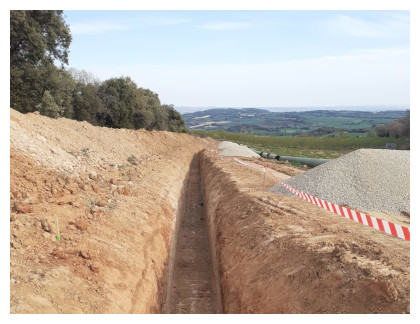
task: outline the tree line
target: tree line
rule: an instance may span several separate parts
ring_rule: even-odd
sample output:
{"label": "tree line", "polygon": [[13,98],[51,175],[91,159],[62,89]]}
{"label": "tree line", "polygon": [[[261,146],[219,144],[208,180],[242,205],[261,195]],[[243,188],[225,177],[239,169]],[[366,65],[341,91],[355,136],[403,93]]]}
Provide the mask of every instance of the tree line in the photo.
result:
{"label": "tree line", "polygon": [[406,115],[399,119],[390,123],[376,126],[375,129],[376,134],[380,137],[403,138],[408,138],[409,140],[410,134],[410,110],[406,110]]}
{"label": "tree line", "polygon": [[60,117],[72,118],[80,121],[84,120],[94,125],[118,128],[157,130],[166,130],[176,132],[187,132],[185,124],[179,112],[174,109],[173,105],[161,104],[158,95],[150,90],[141,88],[129,77],[111,78],[102,82],[97,79],[90,73],[72,68],[64,68],[68,63],[68,53],[72,38],[69,26],[65,23],[62,10],[10,10],[10,104],[12,108],[24,113],[38,111],[43,115],[55,118]]}

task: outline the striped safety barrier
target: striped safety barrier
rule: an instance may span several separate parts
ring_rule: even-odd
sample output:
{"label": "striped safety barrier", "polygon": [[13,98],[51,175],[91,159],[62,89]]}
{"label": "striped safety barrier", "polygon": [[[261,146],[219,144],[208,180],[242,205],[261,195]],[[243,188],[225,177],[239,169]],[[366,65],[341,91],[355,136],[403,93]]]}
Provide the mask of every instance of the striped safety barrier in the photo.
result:
{"label": "striped safety barrier", "polygon": [[[268,170],[268,173],[287,189],[300,198],[305,200],[310,203],[341,216],[354,221],[391,235],[405,240],[410,241],[410,232],[409,228],[381,219],[368,215],[364,213],[347,208],[321,199],[298,190],[290,186],[283,182]],[[257,164],[244,162],[236,158],[232,158],[236,161],[244,165],[260,169],[265,173],[266,167]]]}

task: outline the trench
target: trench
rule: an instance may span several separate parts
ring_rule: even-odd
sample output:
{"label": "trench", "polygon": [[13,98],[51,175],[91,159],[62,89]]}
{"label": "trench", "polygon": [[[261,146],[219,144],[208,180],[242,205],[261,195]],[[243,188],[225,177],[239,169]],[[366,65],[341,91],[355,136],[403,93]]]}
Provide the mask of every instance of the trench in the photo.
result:
{"label": "trench", "polygon": [[194,155],[184,185],[181,203],[171,249],[165,301],[163,309],[163,313],[174,314],[212,314],[221,313],[221,301],[219,284],[216,276],[217,272],[213,261],[209,239],[208,225],[206,221],[200,167],[199,153]]}

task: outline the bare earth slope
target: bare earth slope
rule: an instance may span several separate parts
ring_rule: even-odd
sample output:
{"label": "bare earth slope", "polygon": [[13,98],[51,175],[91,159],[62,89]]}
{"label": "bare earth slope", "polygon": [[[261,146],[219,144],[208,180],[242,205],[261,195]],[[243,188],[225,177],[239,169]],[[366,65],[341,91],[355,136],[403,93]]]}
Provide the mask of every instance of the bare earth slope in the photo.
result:
{"label": "bare earth slope", "polygon": [[[271,177],[267,177],[264,184],[262,172],[209,152],[201,155],[201,166],[206,214],[213,243],[213,253],[218,261],[224,313],[384,313],[406,313],[410,311],[410,242],[400,239],[351,221],[308,203],[302,199],[279,195],[266,191],[276,183]],[[290,166],[278,164],[277,171],[290,173]]]}
{"label": "bare earth slope", "polygon": [[[55,120],[32,113],[23,115],[11,109],[10,118],[10,313],[271,313],[410,313],[410,243],[335,215],[302,200],[269,192],[275,181],[258,170],[249,168],[215,152],[218,143],[210,139],[199,139],[185,134],[109,129],[67,119]],[[273,168],[279,178],[285,179],[306,172],[286,164],[248,158],[241,158]],[[403,225],[409,226],[408,216]]]}
{"label": "bare earth slope", "polygon": [[[207,141],[182,134],[163,132],[131,131],[95,127],[87,123],[64,119],[56,120],[34,114],[23,115],[11,109],[10,203],[11,283],[11,313],[141,313],[160,312],[165,284],[163,280],[176,213],[185,177],[194,154],[200,150]],[[57,240],[57,218],[61,240]]]}

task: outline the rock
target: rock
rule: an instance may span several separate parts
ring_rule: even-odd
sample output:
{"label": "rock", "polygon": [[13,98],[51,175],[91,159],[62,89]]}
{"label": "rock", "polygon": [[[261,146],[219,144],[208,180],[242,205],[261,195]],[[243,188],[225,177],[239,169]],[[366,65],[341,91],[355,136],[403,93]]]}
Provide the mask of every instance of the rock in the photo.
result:
{"label": "rock", "polygon": [[123,184],[122,180],[118,179],[116,179],[112,178],[110,181],[111,184],[119,186]]}
{"label": "rock", "polygon": [[126,196],[128,195],[128,191],[126,187],[123,187],[122,190],[123,195],[127,195]]}
{"label": "rock", "polygon": [[83,219],[78,219],[80,220],[77,220],[74,224],[78,230],[83,231],[87,230],[88,226],[88,222],[87,221]]}
{"label": "rock", "polygon": [[34,211],[34,207],[28,204],[22,203],[16,203],[15,206],[16,211],[19,213],[27,214],[35,212]]}
{"label": "rock", "polygon": [[82,207],[81,206],[81,204],[79,202],[75,201],[76,202],[71,202],[70,204],[75,207],[78,208]]}
{"label": "rock", "polygon": [[83,181],[80,181],[78,184],[79,188],[82,190],[86,191],[87,189],[87,187]]}
{"label": "rock", "polygon": [[106,200],[101,200],[97,202],[97,205],[100,207],[105,207],[107,203]]}
{"label": "rock", "polygon": [[338,258],[344,254],[345,253],[344,249],[339,247],[340,246],[335,246],[335,247],[332,252],[332,256]]}
{"label": "rock", "polygon": [[91,213],[99,212],[100,210],[101,209],[97,206],[95,206],[91,208]]}
{"label": "rock", "polygon": [[97,193],[99,190],[98,186],[96,184],[92,183],[91,186],[92,190]]}
{"label": "rock", "polygon": [[89,251],[84,250],[80,250],[82,251],[79,251],[79,256],[80,256],[85,259],[91,259],[91,257]]}
{"label": "rock", "polygon": [[65,186],[65,190],[66,189],[72,194],[77,194],[79,191],[78,185],[74,183],[69,183]]}
{"label": "rock", "polygon": [[50,239],[51,237],[51,233],[47,232],[45,232],[44,231],[43,236],[45,239]]}
{"label": "rock", "polygon": [[41,221],[41,227],[44,231],[49,232],[51,232],[52,227],[50,221],[48,219],[44,219],[42,220]]}
{"label": "rock", "polygon": [[60,198],[58,202],[59,205],[64,205],[69,204],[74,202],[75,197],[70,194],[66,195]]}
{"label": "rock", "polygon": [[97,173],[95,171],[91,171],[89,174],[89,178],[93,180],[96,180],[97,178]]}
{"label": "rock", "polygon": [[67,259],[67,257],[61,249],[56,250],[53,254],[56,257],[62,259]]}
{"label": "rock", "polygon": [[99,267],[95,264],[92,263],[88,265],[88,266],[91,271],[95,273],[99,273],[100,271]]}

